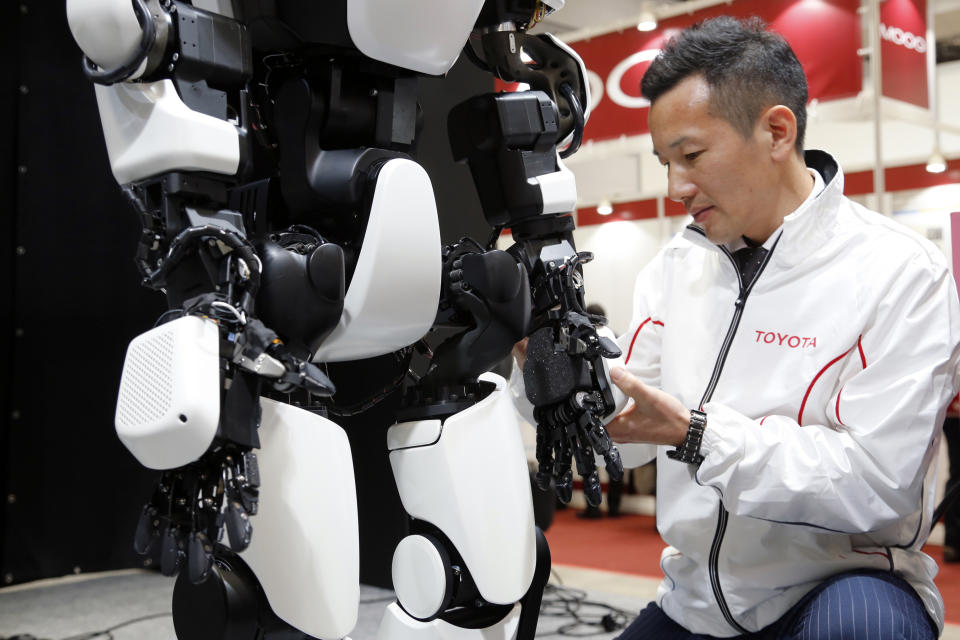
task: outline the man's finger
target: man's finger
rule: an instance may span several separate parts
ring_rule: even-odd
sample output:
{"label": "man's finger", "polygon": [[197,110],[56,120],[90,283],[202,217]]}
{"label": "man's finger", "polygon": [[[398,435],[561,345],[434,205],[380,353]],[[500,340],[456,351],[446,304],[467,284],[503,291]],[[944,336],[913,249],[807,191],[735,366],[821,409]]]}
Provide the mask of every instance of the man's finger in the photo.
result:
{"label": "man's finger", "polygon": [[513,345],[512,354],[519,368],[523,369],[525,363],[526,357],[527,345],[530,338],[525,338]]}
{"label": "man's finger", "polygon": [[635,399],[642,395],[646,395],[643,383],[636,377],[631,374],[623,367],[616,366],[611,368],[610,373],[611,380],[622,390],[627,394]]}
{"label": "man's finger", "polygon": [[612,441],[619,443],[629,442],[629,438],[632,433],[632,422],[628,416],[621,415],[616,418],[606,425],[606,429]]}

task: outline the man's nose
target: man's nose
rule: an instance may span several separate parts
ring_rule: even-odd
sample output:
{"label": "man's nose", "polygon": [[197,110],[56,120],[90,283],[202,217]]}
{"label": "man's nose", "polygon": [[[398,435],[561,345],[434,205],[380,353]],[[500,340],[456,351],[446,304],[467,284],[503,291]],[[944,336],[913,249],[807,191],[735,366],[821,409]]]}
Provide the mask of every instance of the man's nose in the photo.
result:
{"label": "man's nose", "polygon": [[672,200],[678,202],[683,202],[691,199],[696,195],[697,189],[696,185],[690,180],[686,172],[681,168],[677,168],[670,166],[668,170],[668,197]]}

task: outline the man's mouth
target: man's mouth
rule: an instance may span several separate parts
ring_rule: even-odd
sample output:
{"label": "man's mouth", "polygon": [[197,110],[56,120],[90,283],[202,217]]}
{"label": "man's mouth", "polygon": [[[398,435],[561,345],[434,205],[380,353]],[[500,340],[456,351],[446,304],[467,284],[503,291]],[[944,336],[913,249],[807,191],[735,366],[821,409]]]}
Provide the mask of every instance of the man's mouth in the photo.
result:
{"label": "man's mouth", "polygon": [[713,205],[705,207],[691,211],[690,214],[693,218],[695,223],[701,223],[708,217],[710,213],[713,209]]}

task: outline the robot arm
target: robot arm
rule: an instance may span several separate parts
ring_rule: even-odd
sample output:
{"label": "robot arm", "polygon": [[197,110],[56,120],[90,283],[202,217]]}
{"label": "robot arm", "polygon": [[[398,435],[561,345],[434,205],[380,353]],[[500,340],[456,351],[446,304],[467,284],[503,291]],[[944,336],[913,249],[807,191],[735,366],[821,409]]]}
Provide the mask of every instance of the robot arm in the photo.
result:
{"label": "robot arm", "polygon": [[[259,399],[263,382],[281,392],[296,390],[324,398],[335,392],[331,380],[309,360],[311,342],[333,330],[343,305],[343,252],[311,228],[286,229],[255,241],[251,233],[262,226],[255,203],[256,190],[242,188],[250,170],[247,128],[255,130],[258,120],[245,89],[252,74],[252,50],[246,27],[235,19],[173,0],[72,0],[66,5],[71,30],[84,52],[83,71],[95,84],[113,172],[144,227],[135,260],[146,286],[166,293],[170,309],[153,330],[137,338],[128,349],[117,407],[117,429],[121,439],[145,466],[164,471],[152,500],[144,507],[134,545],[142,554],[159,551],[162,571],[170,575],[185,567],[191,582],[202,582],[210,572],[213,546],[226,529],[232,549],[242,551],[251,541],[250,517],[258,512],[259,476],[254,448],[258,447]],[[275,300],[297,294],[309,313],[278,324]]]}
{"label": "robot arm", "polygon": [[[528,355],[523,373],[527,397],[534,406],[538,432],[538,484],[545,489],[553,477],[560,500],[569,501],[572,490],[572,460],[585,480],[584,492],[591,505],[600,503],[600,486],[593,453],[602,455],[611,478],[622,477],[620,455],[603,427],[603,419],[614,413],[614,396],[602,359],[621,355],[616,343],[596,332],[605,320],[585,312],[582,267],[593,255],[575,250],[572,232],[574,225],[568,213],[575,207],[576,193],[573,175],[563,164],[561,158],[575,151],[581,139],[589,97],[584,67],[574,52],[551,36],[533,36],[520,30],[515,23],[501,22],[480,30],[486,60],[475,60],[505,80],[528,82],[534,91],[479,96],[455,107],[450,116],[451,143],[455,158],[469,163],[487,220],[497,230],[510,226],[516,242],[508,251],[529,275],[531,309]],[[565,152],[557,153],[557,145],[570,141]],[[468,43],[468,56],[479,58]],[[520,54],[525,53],[533,62],[525,62]]]}

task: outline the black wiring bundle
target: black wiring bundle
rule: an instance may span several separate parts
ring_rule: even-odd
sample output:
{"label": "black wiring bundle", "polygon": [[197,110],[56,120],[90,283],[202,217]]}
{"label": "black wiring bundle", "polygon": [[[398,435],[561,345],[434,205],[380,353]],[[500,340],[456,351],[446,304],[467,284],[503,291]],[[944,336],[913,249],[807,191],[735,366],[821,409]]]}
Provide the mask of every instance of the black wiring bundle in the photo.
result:
{"label": "black wiring bundle", "polygon": [[[548,583],[544,591],[540,612],[541,621],[548,618],[571,618],[572,620],[550,631],[543,630],[537,633],[537,638],[554,636],[569,637],[589,637],[613,632],[624,628],[635,618],[634,614],[605,603],[587,600],[587,592],[558,584]],[[552,572],[554,577],[559,581],[557,574]]]}

